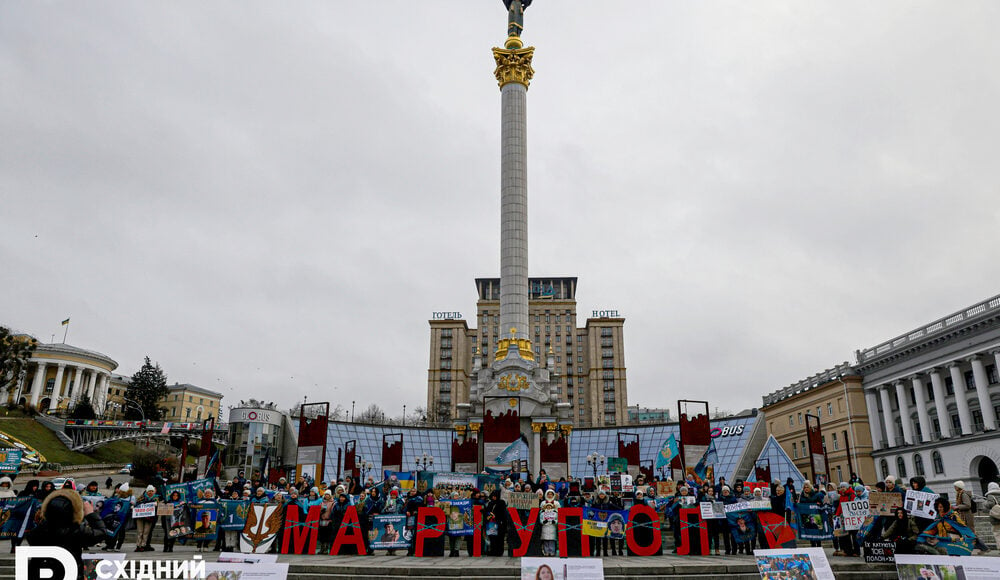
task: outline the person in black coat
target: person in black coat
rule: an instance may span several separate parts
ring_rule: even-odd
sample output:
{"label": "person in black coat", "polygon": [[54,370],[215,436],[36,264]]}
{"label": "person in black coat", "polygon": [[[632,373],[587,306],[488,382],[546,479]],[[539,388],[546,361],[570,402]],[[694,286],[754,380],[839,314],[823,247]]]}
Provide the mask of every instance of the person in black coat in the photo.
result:
{"label": "person in black coat", "polygon": [[31,546],[60,546],[72,554],[78,566],[78,577],[82,578],[82,551],[100,542],[105,536],[105,526],[99,515],[94,513],[91,505],[83,501],[76,491],[67,488],[50,493],[43,502],[40,512],[41,521],[26,537]]}
{"label": "person in black coat", "polygon": [[[485,512],[485,526],[487,530],[486,536],[487,542],[487,555],[492,556],[503,556],[504,541],[507,531],[508,514],[506,502],[501,497],[499,490],[494,490],[490,495],[489,501],[486,505]],[[492,527],[491,524],[495,524],[496,528],[495,535],[489,533]]]}

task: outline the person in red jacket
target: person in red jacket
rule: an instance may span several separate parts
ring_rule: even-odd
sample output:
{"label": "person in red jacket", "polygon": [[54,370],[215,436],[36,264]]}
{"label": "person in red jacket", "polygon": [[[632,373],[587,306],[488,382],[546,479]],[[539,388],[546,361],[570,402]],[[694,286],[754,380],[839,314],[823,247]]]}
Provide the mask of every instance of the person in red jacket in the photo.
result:
{"label": "person in red jacket", "polygon": [[[839,544],[840,552],[833,555],[840,555],[850,557],[859,556],[859,551],[857,541],[857,530],[847,531],[847,534],[839,538]],[[838,487],[837,491],[839,496],[835,513],[835,516],[843,518],[843,502],[856,501],[856,494],[851,486],[845,482],[841,482]]]}

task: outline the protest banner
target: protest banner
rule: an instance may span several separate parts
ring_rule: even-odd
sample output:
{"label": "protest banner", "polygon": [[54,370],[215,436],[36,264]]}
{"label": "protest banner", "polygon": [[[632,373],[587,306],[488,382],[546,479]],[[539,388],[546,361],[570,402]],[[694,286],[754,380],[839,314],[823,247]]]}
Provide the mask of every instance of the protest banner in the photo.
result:
{"label": "protest banner", "polygon": [[828,509],[822,505],[814,504],[804,504],[800,503],[795,505],[798,522],[799,538],[805,540],[829,540],[833,538],[833,530],[832,523]]}
{"label": "protest banner", "polygon": [[246,517],[249,509],[249,500],[220,500],[219,523],[218,525],[220,530],[229,531],[240,531],[244,530]]}
{"label": "protest banner", "polygon": [[217,530],[219,511],[219,505],[215,502],[207,502],[190,504],[190,508],[191,520],[194,524],[191,537],[195,540],[214,540],[217,536]]}
{"label": "protest banner", "polygon": [[939,495],[934,493],[930,493],[911,490],[907,490],[904,502],[904,509],[913,516],[930,519],[936,518],[937,514],[934,508],[934,502],[938,499]]}
{"label": "protest banner", "polygon": [[4,448],[6,449],[0,449],[0,474],[13,475],[18,473],[20,469],[22,461],[22,450],[18,449]]}
{"label": "protest banner", "polygon": [[666,497],[673,496],[676,492],[676,482],[671,480],[672,481],[660,481],[656,482],[656,493],[658,497]]}
{"label": "protest banner", "polygon": [[42,503],[33,497],[3,498],[0,502],[0,539],[20,538],[35,525],[34,513]]}
{"label": "protest banner", "polygon": [[284,510],[281,504],[266,504],[252,503],[249,507],[245,526],[240,535],[240,551],[244,553],[267,553],[276,538],[277,533],[284,526]]}
{"label": "protest banner", "polygon": [[768,482],[757,481],[759,482],[744,482],[744,487],[750,489],[751,494],[752,493],[759,488],[761,491],[762,497],[766,498],[770,498],[770,486]]}
{"label": "protest banner", "polygon": [[476,489],[477,481],[477,475],[473,473],[439,472],[433,474],[433,490],[434,494],[437,499],[450,498],[453,492],[458,492],[460,499],[467,499],[471,497],[473,489]]}
{"label": "protest banner", "polygon": [[384,471],[384,479],[390,489],[393,487],[397,487],[404,492],[415,488],[415,478],[413,472],[400,472]]}
{"label": "protest banner", "polygon": [[721,502],[700,502],[701,517],[704,519],[726,519],[725,505]]}
{"label": "protest banner", "polygon": [[405,521],[405,515],[399,514],[391,514],[387,515],[378,515],[373,518],[372,528],[369,533],[369,544],[372,549],[407,549],[412,538],[410,537],[404,537]]}
{"label": "protest banner", "polygon": [[446,534],[450,536],[473,536],[472,506],[472,501],[468,499],[446,499],[438,501],[435,505],[443,510],[446,516]]}
{"label": "protest banner", "polygon": [[488,497],[493,491],[501,488],[502,481],[502,477],[498,475],[482,474],[477,474],[477,487],[484,495],[484,497]]}
{"label": "protest banner", "polygon": [[754,550],[754,556],[762,579],[767,580],[789,578],[808,578],[818,580],[836,580],[823,548],[800,548],[794,549]]}
{"label": "protest banner", "polygon": [[726,514],[729,526],[730,532],[734,540],[738,543],[748,542],[754,539],[756,535],[756,519],[752,513],[748,511],[728,511],[728,509]]}
{"label": "protest banner", "polygon": [[1000,577],[1000,558],[987,556],[938,556],[897,554],[895,558],[898,579],[903,580],[925,580],[929,579],[952,580],[993,580]]}
{"label": "protest banner", "polygon": [[603,560],[599,558],[552,558],[526,557],[521,559],[521,580],[534,580],[538,578],[550,578],[554,580],[604,580],[604,569]]}
{"label": "protest banner", "polygon": [[224,580],[287,580],[289,563],[237,563],[220,561],[218,562],[206,562],[205,567],[206,577]]}
{"label": "protest banner", "polygon": [[883,492],[869,492],[870,514],[874,516],[888,516],[892,515],[895,508],[903,506],[903,498],[899,493]]}
{"label": "protest banner", "polygon": [[132,518],[145,518],[156,517],[156,510],[157,504],[153,503],[144,504],[133,506],[132,511]]}
{"label": "protest banner", "polygon": [[538,506],[538,497],[535,493],[527,492],[507,492],[504,497],[505,500],[509,507],[520,510],[529,510]]}
{"label": "protest banner", "polygon": [[852,501],[841,502],[842,511],[843,515],[842,520],[844,530],[849,531],[858,530],[864,522],[865,518],[869,516],[870,510],[869,500],[856,500]]}
{"label": "protest banner", "polygon": [[124,533],[124,524],[130,513],[131,501],[120,498],[109,498],[105,500],[100,516],[105,525],[107,537],[112,538],[116,538],[119,533]]}
{"label": "protest banner", "polygon": [[619,457],[607,457],[607,466],[608,472],[612,474],[619,473],[627,473],[628,469],[628,463],[627,458]]}
{"label": "protest banner", "polygon": [[82,495],[81,493],[81,497],[85,503],[89,503],[95,512],[99,513],[102,511],[104,502],[106,497],[102,495]]}
{"label": "protest banner", "polygon": [[895,563],[895,542],[886,540],[887,541],[880,540],[876,541],[865,541],[862,545],[864,553],[865,563]]}
{"label": "protest banner", "polygon": [[167,521],[168,525],[167,536],[174,539],[185,537],[192,533],[192,529],[186,502],[177,502],[166,504],[172,509]]}
{"label": "protest banner", "polygon": [[156,505],[156,517],[170,517],[173,513],[173,505],[170,503],[158,502]]}

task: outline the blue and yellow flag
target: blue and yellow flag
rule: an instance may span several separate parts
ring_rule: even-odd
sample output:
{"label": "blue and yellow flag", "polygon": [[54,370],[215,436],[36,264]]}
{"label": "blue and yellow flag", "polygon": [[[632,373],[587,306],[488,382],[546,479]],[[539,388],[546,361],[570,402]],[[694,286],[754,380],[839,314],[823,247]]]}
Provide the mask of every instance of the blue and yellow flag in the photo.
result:
{"label": "blue and yellow flag", "polygon": [[662,449],[658,452],[656,460],[655,467],[658,469],[669,465],[673,458],[679,456],[679,447],[673,434],[671,434],[666,441]]}
{"label": "blue and yellow flag", "polygon": [[70,318],[64,319],[61,323],[62,326],[68,325],[70,321]]}

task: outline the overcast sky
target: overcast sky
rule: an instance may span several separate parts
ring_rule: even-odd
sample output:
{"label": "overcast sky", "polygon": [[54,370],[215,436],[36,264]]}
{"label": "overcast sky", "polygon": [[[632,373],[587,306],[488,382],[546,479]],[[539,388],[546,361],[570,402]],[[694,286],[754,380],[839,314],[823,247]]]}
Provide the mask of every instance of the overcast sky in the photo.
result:
{"label": "overcast sky", "polygon": [[[475,277],[499,275],[499,97],[490,49],[505,38],[506,16],[501,0],[257,2],[6,1],[0,3],[0,322],[46,341],[62,338],[61,320],[72,317],[68,343],[107,354],[130,376],[148,354],[174,380],[222,391],[226,405],[253,396],[288,406],[303,398],[362,407],[376,401],[392,415],[425,403],[431,311],[461,311],[475,325]],[[676,409],[677,398],[707,398],[713,407],[734,410],[759,406],[762,395],[846,360],[866,348],[1000,292],[998,204],[1000,133],[1000,3],[992,1],[631,1],[538,0],[526,11],[524,41],[536,47],[534,79],[528,94],[530,275],[579,277],[578,313],[611,307],[624,314],[629,403]]]}

